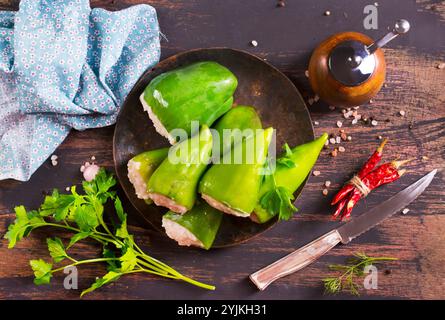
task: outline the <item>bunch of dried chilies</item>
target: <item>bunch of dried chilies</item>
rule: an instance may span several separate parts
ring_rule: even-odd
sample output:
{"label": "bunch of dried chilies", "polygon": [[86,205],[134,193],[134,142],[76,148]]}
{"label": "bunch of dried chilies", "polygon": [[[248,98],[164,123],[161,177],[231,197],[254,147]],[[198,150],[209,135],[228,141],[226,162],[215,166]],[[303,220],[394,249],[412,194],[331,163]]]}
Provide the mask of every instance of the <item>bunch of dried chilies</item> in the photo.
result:
{"label": "bunch of dried chilies", "polygon": [[388,139],[384,139],[380,145],[364,165],[360,171],[350,179],[335,196],[330,205],[338,205],[333,215],[333,219],[337,219],[339,217],[343,220],[349,219],[353,208],[360,199],[365,197],[374,189],[380,186],[394,181],[400,178],[407,170],[399,170],[399,167],[411,160],[395,161],[383,164],[375,168],[382,158],[383,149]]}

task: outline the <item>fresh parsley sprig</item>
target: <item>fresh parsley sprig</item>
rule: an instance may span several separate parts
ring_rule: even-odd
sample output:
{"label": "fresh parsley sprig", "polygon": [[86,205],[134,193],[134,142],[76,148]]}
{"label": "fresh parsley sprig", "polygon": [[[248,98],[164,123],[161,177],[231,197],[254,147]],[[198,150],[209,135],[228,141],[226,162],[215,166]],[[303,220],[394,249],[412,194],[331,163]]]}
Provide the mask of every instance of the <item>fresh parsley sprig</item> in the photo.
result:
{"label": "fresh parsley sprig", "polygon": [[279,165],[281,165],[285,166],[289,168],[293,168],[295,167],[295,163],[294,162],[291,158],[292,154],[292,150],[291,149],[287,143],[286,142],[283,146],[284,151],[285,149],[285,154],[276,160]]}
{"label": "fresh parsley sprig", "polygon": [[[62,229],[74,233],[66,247],[60,238],[47,238],[48,250],[52,259],[52,264],[42,259],[31,260],[30,264],[35,276],[34,283],[38,285],[50,283],[53,274],[63,270],[67,267],[100,262],[107,263],[108,273],[98,279],[87,289],[82,292],[81,296],[114,281],[118,280],[122,275],[137,273],[148,273],[168,278],[181,280],[205,289],[214,290],[216,287],[196,281],[181,274],[164,263],[146,254],[134,241],[133,236],[127,231],[127,215],[124,211],[119,197],[110,189],[117,183],[113,175],[101,169],[94,180],[82,184],[83,194],[78,194],[75,186],[71,187],[70,194],[61,194],[55,189],[51,195],[46,196],[43,203],[38,210],[27,211],[23,205],[15,208],[16,218],[14,222],[9,225],[5,238],[9,240],[8,248],[13,248],[19,240],[27,236],[34,230],[41,227],[53,227]],[[100,243],[103,248],[102,257],[82,260],[77,260],[69,255],[68,250],[78,242],[89,237]],[[118,222],[111,227],[104,222],[104,206],[108,201],[113,203]],[[57,268],[53,266],[63,261],[69,261],[69,263]]]}
{"label": "fresh parsley sprig", "polygon": [[332,277],[324,278],[323,281],[326,293],[336,294],[342,291],[346,291],[354,295],[359,295],[359,286],[356,284],[355,279],[356,277],[360,277],[364,275],[364,269],[368,266],[386,261],[398,260],[397,258],[389,257],[371,257],[361,252],[355,253],[353,258],[349,259],[347,265],[333,264],[329,265],[329,269],[343,272],[337,277]]}
{"label": "fresh parsley sprig", "polygon": [[[270,161],[266,161],[266,172],[268,173],[265,177],[266,181],[272,188],[262,196],[259,202],[262,208],[263,208],[269,213],[273,215],[278,214],[279,220],[289,220],[298,209],[293,205],[292,201],[295,199],[293,195],[287,188],[277,185],[272,169]],[[295,163],[290,157],[293,153],[286,142],[283,147],[285,154],[276,160],[277,164],[291,168],[295,167]]]}

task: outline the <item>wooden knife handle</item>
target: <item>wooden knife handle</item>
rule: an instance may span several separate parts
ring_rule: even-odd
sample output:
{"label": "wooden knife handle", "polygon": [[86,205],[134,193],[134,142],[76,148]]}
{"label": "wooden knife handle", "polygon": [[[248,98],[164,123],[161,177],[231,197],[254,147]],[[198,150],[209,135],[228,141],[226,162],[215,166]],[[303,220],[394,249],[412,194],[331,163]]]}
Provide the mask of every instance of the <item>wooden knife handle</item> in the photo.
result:
{"label": "wooden knife handle", "polygon": [[337,230],[332,230],[308,244],[284,257],[268,266],[250,275],[250,279],[260,290],[264,290],[267,286],[277,279],[295,272],[305,267],[320,257],[335,246],[341,241],[341,237]]}

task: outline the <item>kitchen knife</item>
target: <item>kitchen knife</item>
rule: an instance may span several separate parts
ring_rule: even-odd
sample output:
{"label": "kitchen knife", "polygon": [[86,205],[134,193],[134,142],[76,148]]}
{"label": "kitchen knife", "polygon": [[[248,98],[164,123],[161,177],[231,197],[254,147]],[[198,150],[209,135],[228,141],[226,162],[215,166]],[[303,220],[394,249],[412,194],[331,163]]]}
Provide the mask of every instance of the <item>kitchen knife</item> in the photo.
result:
{"label": "kitchen knife", "polygon": [[342,244],[346,244],[358,236],[370,229],[395,213],[401,210],[418,197],[426,188],[431,182],[438,169],[432,171],[411,185],[384,202],[374,207],[353,220],[344,224],[338,228],[331,231],[325,234],[308,244],[266,267],[250,275],[250,279],[260,290],[264,290],[267,286],[277,279],[295,272],[303,268],[313,262],[341,242]]}

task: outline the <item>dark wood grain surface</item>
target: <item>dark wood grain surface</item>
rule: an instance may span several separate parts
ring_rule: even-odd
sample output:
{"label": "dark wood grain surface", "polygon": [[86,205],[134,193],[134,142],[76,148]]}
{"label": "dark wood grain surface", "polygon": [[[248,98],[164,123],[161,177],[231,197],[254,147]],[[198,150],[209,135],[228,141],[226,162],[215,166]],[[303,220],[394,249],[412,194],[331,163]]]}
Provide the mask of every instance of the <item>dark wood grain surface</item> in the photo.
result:
{"label": "dark wood grain surface", "polygon": [[[328,155],[332,148],[323,151],[315,168],[322,174],[311,178],[296,204],[301,210],[291,221],[281,223],[255,239],[236,247],[208,251],[180,248],[138,219],[129,203],[124,205],[132,218],[130,228],[143,248],[184,273],[216,285],[218,290],[210,292],[181,283],[143,275],[128,276],[90,295],[85,299],[321,299],[332,298],[323,294],[322,278],[332,274],[327,268],[328,263],[343,263],[353,252],[363,251],[370,255],[389,255],[400,259],[379,267],[378,290],[361,290],[361,299],[387,298],[392,299],[445,299],[445,207],[444,174],[440,172],[425,193],[409,206],[410,212],[406,215],[398,214],[345,246],[339,246],[314,264],[273,284],[264,292],[258,292],[248,279],[249,274],[285,255],[335,226],[329,219],[331,211],[329,201],[333,194],[361,165],[379,142],[377,136],[389,137],[390,142],[385,151],[384,160],[416,157],[408,167],[409,172],[397,182],[380,188],[359,204],[353,214],[358,214],[387,198],[434,168],[443,169],[445,157],[445,69],[436,68],[445,58],[445,1],[414,0],[379,1],[379,30],[366,31],[363,27],[363,7],[371,2],[362,0],[327,1],[287,0],[285,7],[277,8],[275,0],[206,0],[159,0],[147,1],[157,9],[161,28],[167,39],[162,42],[162,58],[191,48],[223,46],[247,50],[265,59],[287,74],[308,100],[313,97],[305,73],[311,52],[318,43],[333,33],[347,30],[363,32],[374,38],[381,36],[397,18],[407,18],[412,24],[412,31],[384,48],[387,65],[387,79],[384,87],[371,103],[360,107],[360,113],[378,120],[378,126],[354,125],[343,119],[346,132],[352,136],[352,141],[343,144],[347,151],[334,158]],[[39,205],[45,192],[55,187],[61,189],[81,181],[80,165],[94,155],[100,165],[113,169],[112,148],[113,127],[78,132],[73,131],[56,152],[59,157],[59,166],[53,167],[48,160],[28,182],[0,181],[0,234],[4,235],[7,225],[13,220],[12,208],[19,203],[31,208]],[[47,255],[44,238],[49,232],[42,230],[22,242],[13,250],[8,250],[6,241],[0,241],[0,299],[77,299],[80,291],[63,289],[63,274],[55,276],[50,286],[34,286],[28,260]],[[336,121],[342,120],[340,110],[330,110],[326,104],[317,101],[310,108],[317,136],[323,132],[337,133]],[[79,268],[79,288],[85,288],[105,271],[101,265]],[[121,9],[143,1],[94,0],[91,6],[112,9]],[[78,246],[74,253],[81,257],[90,256],[100,250],[92,242]],[[3,9],[17,9],[18,1],[1,0],[0,4]],[[332,182],[327,198],[322,195],[323,183],[328,179]],[[251,40],[259,41],[257,47],[248,46]],[[403,118],[398,114],[401,109],[407,112]],[[327,9],[332,13],[328,16],[322,15]],[[334,298],[352,298],[345,294]]]}

